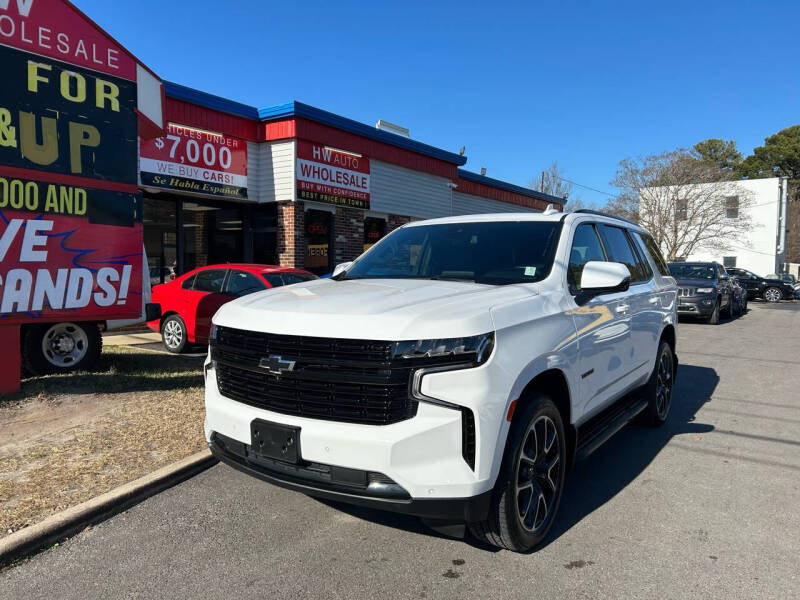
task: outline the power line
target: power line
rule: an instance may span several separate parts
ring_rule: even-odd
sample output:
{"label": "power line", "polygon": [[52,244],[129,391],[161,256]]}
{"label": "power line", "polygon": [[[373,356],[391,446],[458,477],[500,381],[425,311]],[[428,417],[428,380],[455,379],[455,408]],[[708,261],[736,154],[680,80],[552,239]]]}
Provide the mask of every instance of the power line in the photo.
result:
{"label": "power line", "polygon": [[583,188],[611,197],[616,197],[615,195],[595,188],[578,183],[562,177],[557,175],[555,177],[560,180],[582,188]]}

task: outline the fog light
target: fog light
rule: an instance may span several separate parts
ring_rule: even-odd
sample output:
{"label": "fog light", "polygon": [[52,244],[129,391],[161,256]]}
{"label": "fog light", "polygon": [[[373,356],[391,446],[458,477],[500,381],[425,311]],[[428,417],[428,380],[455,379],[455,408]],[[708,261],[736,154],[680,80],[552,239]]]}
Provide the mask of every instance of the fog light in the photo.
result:
{"label": "fog light", "polygon": [[708,299],[706,300],[702,300],[702,304],[707,306],[712,304],[713,302],[713,301]]}

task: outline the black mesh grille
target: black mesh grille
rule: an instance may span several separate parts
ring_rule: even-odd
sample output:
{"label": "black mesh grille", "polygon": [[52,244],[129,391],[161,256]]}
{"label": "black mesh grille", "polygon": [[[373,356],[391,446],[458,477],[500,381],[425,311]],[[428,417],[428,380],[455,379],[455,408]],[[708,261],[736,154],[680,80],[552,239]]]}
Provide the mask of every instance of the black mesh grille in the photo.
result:
{"label": "black mesh grille", "polygon": [[[381,425],[396,423],[416,415],[417,403],[409,397],[408,388],[411,366],[391,360],[392,343],[383,341],[339,339],[281,335],[217,327],[216,340],[212,342],[212,359],[216,361],[217,382],[221,393],[231,399],[281,413],[326,420]],[[293,368],[279,375],[272,374],[259,366],[260,360],[279,355],[283,361],[294,361]]]}
{"label": "black mesh grille", "polygon": [[475,422],[473,412],[468,408],[461,408],[462,416],[462,455],[464,459],[474,472],[475,467],[476,446],[475,431]]}

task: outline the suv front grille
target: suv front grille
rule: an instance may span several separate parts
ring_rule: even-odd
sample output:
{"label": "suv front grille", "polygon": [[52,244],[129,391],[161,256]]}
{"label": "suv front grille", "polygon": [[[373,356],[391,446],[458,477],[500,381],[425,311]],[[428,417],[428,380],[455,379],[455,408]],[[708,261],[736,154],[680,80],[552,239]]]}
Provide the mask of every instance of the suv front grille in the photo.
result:
{"label": "suv front grille", "polygon": [[[285,414],[334,421],[380,425],[392,424],[412,417],[416,414],[417,402],[410,397],[408,391],[412,367],[408,361],[392,360],[392,342],[281,335],[217,327],[216,340],[212,340],[212,359],[216,362],[217,384],[222,395],[243,403]],[[271,357],[279,357],[286,364],[293,361],[292,368],[277,375],[259,366],[263,360]]]}

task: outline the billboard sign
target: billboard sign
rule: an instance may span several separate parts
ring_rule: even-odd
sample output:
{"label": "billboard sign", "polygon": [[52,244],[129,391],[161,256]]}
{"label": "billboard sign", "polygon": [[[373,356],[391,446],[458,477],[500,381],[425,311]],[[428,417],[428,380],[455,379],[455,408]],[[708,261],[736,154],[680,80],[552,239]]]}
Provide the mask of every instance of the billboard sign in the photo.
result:
{"label": "billboard sign", "polygon": [[314,201],[355,208],[370,209],[370,160],[362,155],[298,139],[297,144],[296,177],[297,181],[297,199]]}
{"label": "billboard sign", "polygon": [[138,76],[161,84],[125,50],[70,3],[63,0],[0,0],[0,62],[3,66],[3,84],[0,90],[0,324],[41,321],[84,320],[138,317],[141,312],[142,274],[142,215],[137,183],[137,127],[142,123],[137,106],[143,99],[137,86]]}
{"label": "billboard sign", "polygon": [[247,198],[247,144],[245,140],[181,125],[170,123],[165,136],[142,142],[140,149],[140,178],[143,185],[221,197],[238,198]]}

